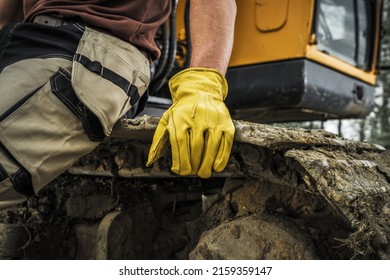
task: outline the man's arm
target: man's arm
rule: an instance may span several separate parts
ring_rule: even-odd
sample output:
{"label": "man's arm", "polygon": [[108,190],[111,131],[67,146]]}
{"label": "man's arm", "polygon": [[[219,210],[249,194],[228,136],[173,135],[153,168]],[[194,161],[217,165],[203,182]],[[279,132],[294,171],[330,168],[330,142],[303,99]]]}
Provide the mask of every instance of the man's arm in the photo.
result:
{"label": "man's arm", "polygon": [[230,57],[233,44],[234,28],[236,12],[236,5],[235,0],[191,0],[191,11],[190,15],[191,31],[191,38],[193,50],[190,67],[212,68],[220,71],[221,73],[225,74]]}
{"label": "man's arm", "polygon": [[0,0],[0,30],[5,24],[9,23],[14,22],[19,22],[23,20],[23,0]]}

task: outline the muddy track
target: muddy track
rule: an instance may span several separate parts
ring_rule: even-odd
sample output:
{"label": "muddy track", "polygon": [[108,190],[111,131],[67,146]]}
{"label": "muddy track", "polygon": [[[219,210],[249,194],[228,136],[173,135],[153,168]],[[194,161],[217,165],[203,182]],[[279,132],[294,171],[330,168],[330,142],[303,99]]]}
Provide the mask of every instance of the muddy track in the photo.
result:
{"label": "muddy track", "polygon": [[0,212],[0,254],[1,258],[110,259],[348,259],[388,259],[390,255],[390,154],[378,146],[341,139],[330,133],[297,129],[287,129],[236,121],[235,143],[227,170],[209,180],[176,177],[169,171],[170,161],[168,155],[150,168],[144,167],[150,140],[157,122],[156,118],[145,116],[136,120],[124,120],[117,126],[112,138],[85,157],[36,196],[23,205]]}

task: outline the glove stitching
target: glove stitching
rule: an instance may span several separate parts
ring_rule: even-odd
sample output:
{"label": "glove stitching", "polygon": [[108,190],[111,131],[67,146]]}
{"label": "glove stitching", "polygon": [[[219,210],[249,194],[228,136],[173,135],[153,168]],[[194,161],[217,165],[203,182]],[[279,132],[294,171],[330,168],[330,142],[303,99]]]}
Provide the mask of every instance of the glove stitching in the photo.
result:
{"label": "glove stitching", "polygon": [[190,168],[190,174],[192,174],[192,167],[191,160],[192,156],[191,151],[191,144],[190,140],[191,138],[192,130],[193,129],[189,128],[187,130],[187,135],[186,140],[188,157]]}
{"label": "glove stitching", "polygon": [[196,94],[196,99],[193,106],[192,113],[191,117],[194,118],[195,118],[198,105],[200,97],[200,93],[198,91]]}
{"label": "glove stitching", "polygon": [[220,113],[217,106],[213,103],[215,102],[210,102],[210,107],[211,105],[214,109],[217,115],[217,125],[220,126],[221,124]]}
{"label": "glove stitching", "polygon": [[[210,106],[206,106],[206,123],[208,127],[209,125],[210,119],[209,110]],[[210,97],[208,94],[205,98],[205,103],[209,103],[206,105],[210,105],[211,104],[210,101]]]}
{"label": "glove stitching", "polygon": [[203,167],[206,155],[207,155],[208,151],[208,144],[210,136],[210,132],[207,130],[205,131],[204,132],[204,147],[202,157],[198,170],[197,175],[201,177],[203,176],[200,176],[200,173],[204,172]]}
{"label": "glove stitching", "polygon": [[216,169],[216,167],[221,163],[223,155],[223,152],[225,148],[225,132],[222,132],[221,140],[219,146],[218,150],[217,155],[220,155],[219,156],[214,163],[213,168],[215,171]]}

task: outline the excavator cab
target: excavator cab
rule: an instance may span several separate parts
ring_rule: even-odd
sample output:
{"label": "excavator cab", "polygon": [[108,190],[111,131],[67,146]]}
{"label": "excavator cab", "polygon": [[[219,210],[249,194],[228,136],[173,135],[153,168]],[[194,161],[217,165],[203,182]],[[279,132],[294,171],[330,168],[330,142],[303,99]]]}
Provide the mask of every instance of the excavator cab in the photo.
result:
{"label": "excavator cab", "polygon": [[[361,118],[366,116],[373,110],[381,29],[382,0],[237,0],[237,14],[234,45],[227,75],[229,86],[229,94],[226,102],[233,118],[259,122],[318,120],[350,118]],[[161,114],[170,104],[170,97],[165,81],[188,64],[191,54],[191,43],[187,31],[189,27],[189,1],[177,0],[174,3],[173,16],[165,30],[175,37],[176,42],[167,38],[159,41],[163,55],[161,60],[165,61],[165,77],[158,76],[152,83],[148,113]],[[162,67],[160,61],[156,65],[157,73]]]}

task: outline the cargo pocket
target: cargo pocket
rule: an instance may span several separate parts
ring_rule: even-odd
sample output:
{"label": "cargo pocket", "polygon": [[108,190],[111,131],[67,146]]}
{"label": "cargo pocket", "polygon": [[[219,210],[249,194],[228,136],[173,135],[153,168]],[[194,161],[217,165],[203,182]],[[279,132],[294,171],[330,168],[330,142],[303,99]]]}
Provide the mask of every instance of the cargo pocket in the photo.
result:
{"label": "cargo pocket", "polygon": [[79,99],[98,117],[103,128],[104,134],[107,136],[111,134],[114,124],[128,111],[137,103],[148,87],[150,77],[149,68],[149,62],[140,51],[130,44],[110,35],[96,31],[87,27],[82,37],[73,62],[72,79],[72,85]]}
{"label": "cargo pocket", "polygon": [[28,184],[30,180],[30,188],[36,193],[48,183],[71,166],[79,158],[94,149],[100,142],[90,140],[104,140],[103,129],[97,117],[78,99],[71,86],[70,74],[61,69],[52,75],[47,83],[28,95],[1,116],[0,121],[0,140],[1,146],[20,166],[25,175],[19,177],[23,179],[24,183],[19,184],[23,189],[17,192],[31,194]]}

